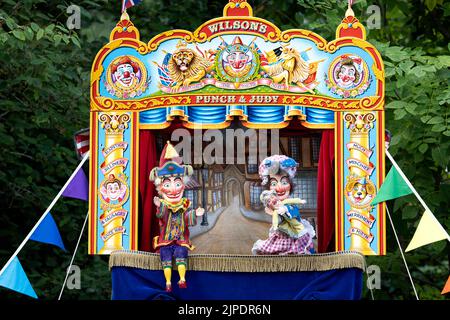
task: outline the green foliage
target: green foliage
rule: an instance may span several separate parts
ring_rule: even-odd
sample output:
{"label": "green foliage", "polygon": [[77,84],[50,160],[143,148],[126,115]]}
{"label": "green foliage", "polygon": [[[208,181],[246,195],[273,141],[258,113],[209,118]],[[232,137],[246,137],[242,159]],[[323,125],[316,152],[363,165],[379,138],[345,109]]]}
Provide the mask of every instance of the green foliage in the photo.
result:
{"label": "green foliage", "polygon": [[[448,138],[450,129],[449,114],[450,110],[448,98],[450,73],[448,61],[449,55],[433,54],[438,48],[390,46],[388,42],[373,42],[381,52],[385,60],[386,76],[386,93],[387,127],[393,134],[390,151],[440,222],[448,229],[450,225],[449,213],[450,201],[448,197],[450,186],[446,170],[449,164],[450,142]],[[440,292],[448,275],[448,244],[444,242],[423,247],[406,254],[413,276],[416,281],[419,296],[423,299],[442,299]],[[379,295],[384,298],[392,297],[410,299],[414,297],[394,239],[388,236],[389,252],[387,257],[368,259],[373,263],[379,264],[386,273],[383,278],[389,277],[388,283],[384,283],[390,290]],[[394,223],[397,226],[403,248],[407,245],[413,234],[421,215],[424,210],[415,198],[411,196],[396,200],[392,212]],[[394,276],[398,271],[403,277]]]}
{"label": "green foliage", "polygon": [[[89,125],[89,81],[91,64],[97,52],[108,40],[109,34],[120,16],[120,1],[76,1],[81,8],[81,30],[68,30],[66,26],[68,1],[28,0],[1,0],[0,5],[0,144],[1,149],[0,168],[1,238],[0,265],[4,264],[45,209],[76,166],[72,136],[74,132]],[[377,4],[381,9],[381,29],[368,30],[368,40],[376,45],[385,59],[387,127],[393,134],[391,152],[442,224],[449,230],[450,189],[448,169],[450,141],[449,107],[450,101],[449,78],[450,2],[441,0],[399,0],[371,1],[361,0],[355,3],[353,10],[364,25],[370,17],[366,7]],[[45,245],[29,242],[19,256],[37,293],[43,299],[56,299],[88,207],[81,201],[62,199],[52,211],[69,253]],[[160,32],[176,28],[193,30],[206,20],[220,16],[226,0],[207,1],[203,0],[144,0],[142,4],[128,11],[144,42]],[[283,29],[299,28],[312,30],[331,41],[346,9],[346,1],[324,0],[251,0],[255,15],[272,21]],[[440,292],[449,273],[450,245],[440,242],[405,254],[422,299],[442,299]],[[74,299],[110,299],[110,279],[106,257],[87,256],[87,236],[85,232],[75,263],[81,268],[81,290],[66,290],[64,297]],[[375,299],[410,299],[414,298],[391,228],[388,224],[388,255],[384,257],[368,257],[368,263],[380,265],[382,290],[374,290]],[[413,234],[423,210],[412,195],[395,201],[390,209],[402,246],[406,247]],[[1,298],[26,298],[0,288]],[[370,293],[365,290],[365,298],[370,299]]]}
{"label": "green foliage", "polygon": [[[77,165],[73,142],[73,132],[89,125],[89,91],[90,63],[100,43],[93,44],[94,48],[89,51],[80,49],[80,35],[66,28],[65,6],[59,8],[45,1],[6,1],[0,4],[0,58],[3,62],[0,68],[0,145],[2,152],[0,166],[0,193],[2,213],[1,220],[2,227],[1,232],[0,264],[3,265],[40,216]],[[38,295],[43,298],[55,299],[62,284],[71,255],[60,250],[30,241],[19,255]],[[75,262],[82,270],[81,280],[84,290],[66,291],[66,296],[80,299],[108,297],[110,285],[106,259],[87,257],[86,237]],[[88,207],[84,202],[62,199],[52,211],[69,251],[73,251]],[[9,292],[0,289],[0,296],[17,297]]]}

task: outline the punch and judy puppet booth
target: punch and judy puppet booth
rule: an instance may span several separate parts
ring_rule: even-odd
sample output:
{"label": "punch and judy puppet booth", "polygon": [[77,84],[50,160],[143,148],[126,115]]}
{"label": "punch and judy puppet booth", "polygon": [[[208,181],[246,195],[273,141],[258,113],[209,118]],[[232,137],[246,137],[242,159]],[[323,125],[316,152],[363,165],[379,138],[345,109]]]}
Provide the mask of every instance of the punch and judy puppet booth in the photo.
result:
{"label": "punch and judy puppet booth", "polygon": [[[250,4],[242,0],[231,0],[224,7],[223,16],[206,22],[195,30],[168,30],[147,42],[125,12],[111,33],[109,42],[100,49],[93,63],[91,81],[91,129],[89,254],[111,254],[114,298],[304,298],[358,298],[361,292],[364,255],[384,255],[386,251],[384,204],[370,205],[384,178],[384,68],[380,53],[367,40],[364,28],[350,9],[336,30],[336,39],[328,41],[312,31],[302,29],[282,30],[270,22],[254,16]],[[310,215],[316,231],[315,247],[317,254],[304,256],[251,256],[251,245],[246,255],[233,255],[233,246],[246,249],[245,245],[230,244],[230,252],[192,252],[187,265],[189,288],[165,294],[161,264],[152,244],[153,237],[158,234],[158,224],[153,200],[157,193],[149,178],[150,171],[158,165],[162,149],[176,129],[184,129],[189,133],[213,129],[222,130],[231,128],[257,131],[258,137],[270,130],[278,130],[277,152],[293,158],[299,163],[297,190],[302,198],[308,197],[302,213]],[[191,237],[200,227],[214,230],[229,216],[226,210],[213,222],[214,215],[236,199],[239,203],[233,213],[252,218],[260,205],[259,196],[263,190],[254,165],[247,164],[229,165],[225,162],[209,165],[193,163],[193,175],[185,190],[194,208],[205,207],[205,214],[191,230]],[[284,293],[276,297],[260,296],[257,282]],[[192,240],[199,247],[208,241],[208,232]],[[211,293],[211,283],[221,288]]]}

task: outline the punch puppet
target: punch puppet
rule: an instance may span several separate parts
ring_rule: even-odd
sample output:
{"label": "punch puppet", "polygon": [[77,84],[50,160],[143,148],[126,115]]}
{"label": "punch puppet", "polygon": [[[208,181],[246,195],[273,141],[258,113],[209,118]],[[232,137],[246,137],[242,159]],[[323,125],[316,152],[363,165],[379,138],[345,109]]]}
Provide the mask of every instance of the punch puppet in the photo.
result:
{"label": "punch puppet", "polygon": [[156,216],[159,221],[160,230],[159,235],[154,238],[153,244],[155,249],[159,252],[166,282],[166,292],[172,291],[171,279],[172,271],[172,261],[174,257],[177,266],[180,279],[178,283],[179,288],[187,288],[185,276],[186,272],[188,254],[188,250],[193,250],[194,248],[189,238],[189,227],[196,224],[196,217],[204,215],[204,208],[199,208],[195,209],[190,208],[191,203],[188,198],[183,197],[184,190],[189,179],[193,172],[192,166],[182,164],[182,160],[172,145],[168,141],[163,150],[161,156],[159,166],[152,169],[150,176],[150,180],[154,182],[158,192],[159,196],[154,197],[154,203],[156,207]]}

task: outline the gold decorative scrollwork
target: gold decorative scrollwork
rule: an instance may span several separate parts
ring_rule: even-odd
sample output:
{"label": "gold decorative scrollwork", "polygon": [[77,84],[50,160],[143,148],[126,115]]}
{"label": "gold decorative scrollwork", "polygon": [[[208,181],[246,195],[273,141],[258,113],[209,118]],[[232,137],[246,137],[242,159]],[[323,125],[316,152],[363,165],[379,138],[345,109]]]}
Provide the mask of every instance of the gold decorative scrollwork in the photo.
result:
{"label": "gold decorative scrollwork", "polygon": [[99,115],[99,120],[102,124],[102,127],[105,131],[106,134],[123,134],[123,133],[128,127],[128,123],[131,119],[130,115],[125,113],[123,114],[107,113],[103,113]]}
{"label": "gold decorative scrollwork", "polygon": [[195,40],[193,34],[191,33],[189,33],[184,36],[184,40],[189,43],[195,42],[193,41]]}
{"label": "gold decorative scrollwork", "polygon": [[372,113],[347,113],[344,115],[344,119],[346,122],[346,127],[351,130],[349,131],[352,133],[366,133],[372,129],[374,125],[373,123],[376,119],[374,114]]}
{"label": "gold decorative scrollwork", "polygon": [[[285,96],[283,99],[283,104],[289,104],[306,106],[317,107],[325,109],[338,110],[352,110],[361,109],[361,100],[357,99],[358,100],[344,100],[330,99],[318,97],[304,96],[296,97],[298,96]],[[368,100],[371,102],[379,97],[372,97],[373,98]]]}
{"label": "gold decorative scrollwork", "polygon": [[270,41],[274,42],[275,40],[276,42],[279,37],[279,34],[275,32],[269,32],[267,35],[267,39]]}
{"label": "gold decorative scrollwork", "polygon": [[148,46],[142,43],[141,43],[138,48],[137,51],[141,54],[143,55],[148,53],[149,51],[149,50]]}
{"label": "gold decorative scrollwork", "polygon": [[378,68],[377,68],[376,64],[373,64],[372,69],[373,72],[375,76],[378,80],[384,81],[385,78],[384,73],[383,71]]}
{"label": "gold decorative scrollwork", "polygon": [[198,42],[202,43],[203,42],[207,41],[208,37],[208,36],[205,32],[201,32],[197,34],[194,34],[194,37],[197,41]]}
{"label": "gold decorative scrollwork", "polygon": [[330,53],[334,53],[338,48],[335,41],[331,41],[333,42],[329,42],[326,46],[326,51]]}
{"label": "gold decorative scrollwork", "polygon": [[115,103],[113,99],[108,98],[104,98],[103,100],[102,98],[102,106],[105,111],[108,110],[113,110],[115,105]]}
{"label": "gold decorative scrollwork", "polygon": [[[382,101],[379,96],[373,96],[369,97],[365,97],[360,100],[360,105],[362,109],[366,109],[370,110],[375,109],[379,106],[380,106],[384,105],[381,103]],[[375,102],[379,101],[378,102],[378,103]]]}

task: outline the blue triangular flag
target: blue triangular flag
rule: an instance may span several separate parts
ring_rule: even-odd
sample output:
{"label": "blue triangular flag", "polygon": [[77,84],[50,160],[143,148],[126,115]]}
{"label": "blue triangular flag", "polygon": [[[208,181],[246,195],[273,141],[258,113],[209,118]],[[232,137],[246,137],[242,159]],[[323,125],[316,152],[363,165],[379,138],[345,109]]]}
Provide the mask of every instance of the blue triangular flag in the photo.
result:
{"label": "blue triangular flag", "polygon": [[61,237],[57,226],[51,214],[49,212],[35,230],[29,239],[36,241],[54,245],[59,247],[65,251],[66,251]]}
{"label": "blue triangular flag", "polygon": [[21,265],[19,260],[16,256],[0,276],[0,286],[10,289],[37,299],[38,298],[28,279],[26,274]]}
{"label": "blue triangular flag", "polygon": [[79,168],[78,172],[76,174],[71,181],[62,194],[63,196],[68,197],[74,198],[86,201],[88,201],[88,191],[89,189],[88,184],[88,180],[82,168]]}

